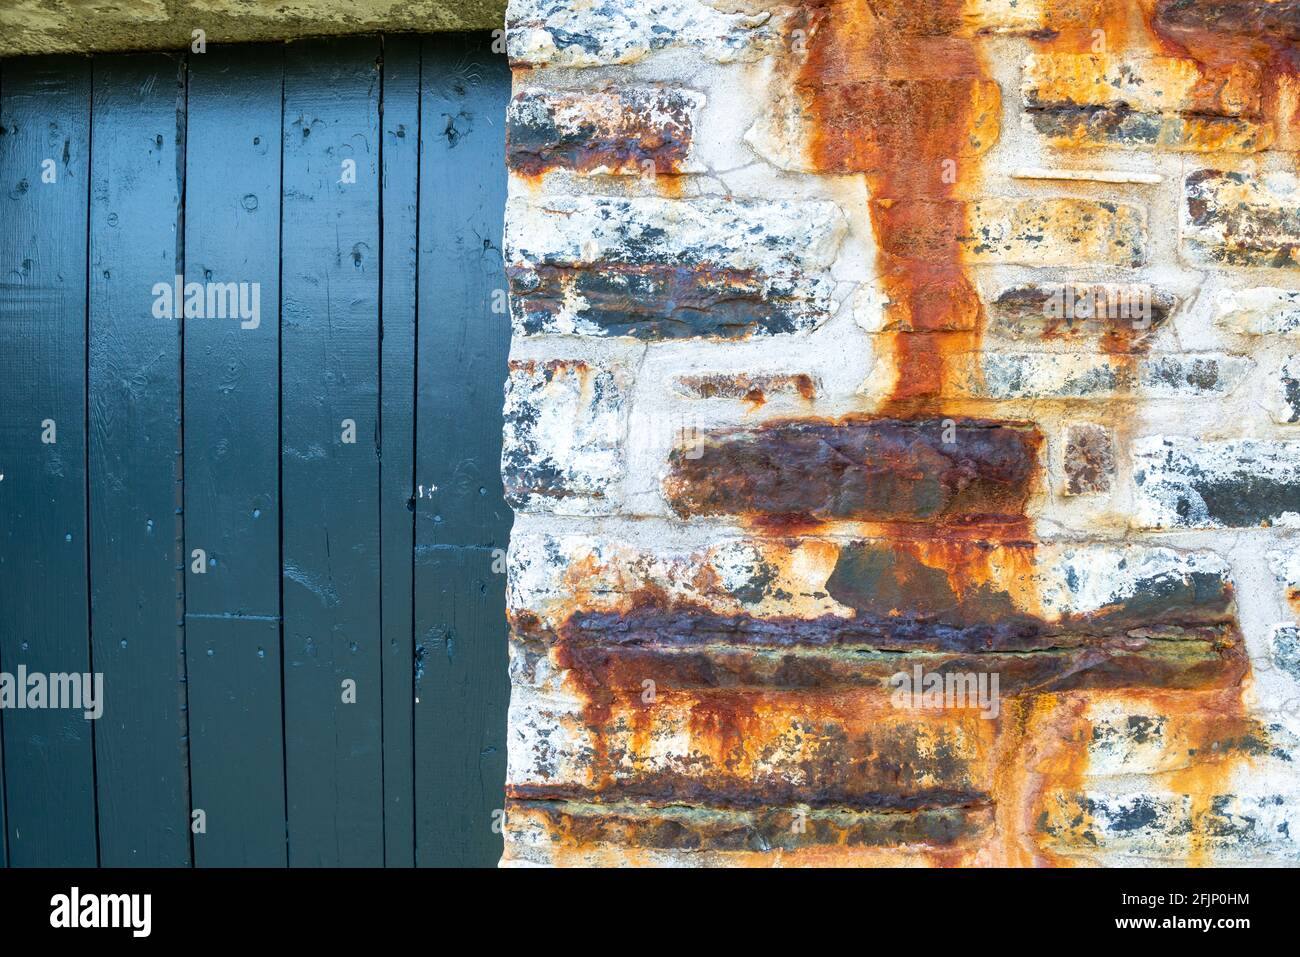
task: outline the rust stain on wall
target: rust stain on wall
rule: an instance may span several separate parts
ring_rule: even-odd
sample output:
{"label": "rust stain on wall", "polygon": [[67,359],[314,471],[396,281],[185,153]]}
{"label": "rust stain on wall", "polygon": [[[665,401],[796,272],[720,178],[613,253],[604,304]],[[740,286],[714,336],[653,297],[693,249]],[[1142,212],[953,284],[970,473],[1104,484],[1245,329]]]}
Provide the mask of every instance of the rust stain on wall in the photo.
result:
{"label": "rust stain on wall", "polygon": [[520,280],[518,269],[510,275],[520,293],[528,295],[522,323],[527,331],[540,330],[575,297],[590,305],[590,321],[609,335],[624,335],[645,339],[691,338],[706,335],[730,339],[746,338],[759,329],[771,334],[796,331],[799,323],[798,302],[785,303],[768,293],[769,279],[756,271],[703,265],[679,266],[660,264],[605,264],[598,270],[588,267],[544,266],[531,269],[526,283]]}
{"label": "rust stain on wall", "polygon": [[[999,99],[972,40],[953,36],[931,37],[937,25],[961,22],[962,0],[925,5],[819,4],[808,5],[809,52],[798,83],[812,101],[816,130],[808,147],[815,168],[830,173],[861,172],[866,178],[878,254],[877,272],[887,295],[911,320],[909,329],[880,335],[893,354],[897,379],[881,413],[896,417],[958,415],[941,401],[956,364],[977,355],[986,319],[973,283],[963,267],[960,239],[971,231],[961,199],[966,185],[979,180],[978,162],[996,135]],[[1057,694],[1050,681],[1022,685],[1009,667],[1014,702],[997,721],[1001,758],[986,795],[1004,817],[1023,813],[1026,819],[1001,821],[1004,860],[1013,863],[1069,863],[1065,856],[1046,850],[1046,838],[1062,834],[1060,794],[1066,804],[1083,800],[1090,732],[1085,698]],[[1199,748],[1211,747],[1210,737],[1244,721],[1239,685],[1247,666],[1234,625],[1228,625],[1213,650],[1187,670],[1105,662],[1103,674],[1123,673],[1116,687],[1226,688],[1207,713],[1203,697],[1167,695],[1160,701],[1164,714],[1182,718]],[[932,540],[895,541],[899,556],[921,552],[939,568],[971,579],[963,590],[983,602],[980,617],[1007,633],[1033,634],[1039,629],[981,577],[968,553],[945,554],[943,525],[963,510],[940,507],[910,511],[935,521]],[[1232,110],[1247,112],[1255,105],[1234,89],[1242,68],[1230,59],[1243,53],[1274,68],[1280,55],[1272,38],[1288,29],[1271,21],[1266,31],[1253,21],[1241,28],[1249,41],[1205,64],[1185,107],[1192,113],[1227,113],[1225,101],[1245,100]],[[1158,4],[1154,16],[1157,37],[1191,51],[1205,35],[1206,20],[1238,30],[1238,19],[1175,2]],[[1224,789],[1223,760],[1182,770],[1173,785],[1192,796],[1192,825],[1203,824],[1209,803]],[[714,472],[720,499],[772,501],[766,494],[736,496],[733,481],[753,481],[771,494],[765,467],[749,458],[726,456],[727,467]],[[913,594],[893,594],[907,610],[937,602],[960,620],[969,602],[944,600],[941,587],[923,577],[909,576]],[[1022,467],[1011,484],[1021,495],[997,496],[1000,523],[1019,516],[1018,537],[1027,538],[1024,484],[1033,473]],[[1102,21],[1112,44],[1129,42],[1134,34],[1131,4],[1109,4]],[[1114,324],[1100,340],[1103,351],[1125,357],[1138,350],[1132,324]],[[868,605],[892,595],[880,576],[860,576]],[[944,470],[920,467],[921,488],[943,483]],[[982,462],[966,440],[951,444],[963,463]],[[1076,839],[1087,841],[1085,812],[1067,822]],[[909,503],[908,488],[886,485],[886,501]],[[962,489],[981,489],[976,465],[961,479]],[[1037,442],[1024,448],[1020,465],[1032,464]],[[1015,551],[1032,564],[1031,539]],[[797,464],[789,473],[808,490]],[[827,517],[860,517],[843,508]],[[692,503],[708,511],[716,499]],[[1263,98],[1277,97],[1275,83]],[[710,463],[711,446],[700,461]]]}
{"label": "rust stain on wall", "polygon": [[[1105,748],[1147,748],[1155,723],[1170,756],[1158,774],[1187,807],[1161,810],[1136,797],[1123,813],[1176,815],[1190,864],[1207,861],[1234,770],[1258,757],[1268,735],[1246,716],[1241,689],[1249,671],[1230,584],[1197,580],[1086,613],[1051,617],[1035,584],[1040,549],[1030,508],[1043,480],[1043,434],[1034,422],[991,417],[987,404],[951,400],[952,383],[971,379],[989,319],[968,269],[969,202],[981,183],[981,159],[997,140],[1001,95],[981,57],[979,21],[965,0],[918,3],[827,0],[805,3],[793,24],[807,41],[793,90],[814,123],[806,151],[815,172],[864,178],[881,289],[907,320],[876,334],[896,377],[877,407],[840,418],[800,417],[707,432],[698,447],[673,450],[663,491],[679,517],[731,517],[759,537],[809,544],[827,571],[824,589],[792,597],[775,585],[751,599],[834,601],[843,611],[806,615],[727,611],[646,585],[616,595],[595,559],[572,566],[555,627],[526,612],[511,621],[524,669],[559,668],[578,711],[555,717],[557,736],[583,741],[573,769],[538,760],[552,779],[511,786],[512,814],[548,836],[557,862],[600,863],[603,845],[618,844],[620,863],[657,850],[728,851],[756,865],[778,850],[797,863],[899,863],[863,852],[907,845],[927,864],[1069,865],[1086,860],[1100,806],[1091,795]],[[1297,3],[1107,2],[1061,6],[1059,24],[1024,30],[1045,52],[1086,56],[1104,30],[1106,54],[1192,58],[1194,75],[1176,109],[1189,116],[1260,121],[1292,115],[1300,21]],[[992,719],[972,707],[901,712],[890,703],[889,678],[916,665],[939,675],[999,675],[1003,710]],[[1036,336],[1084,344],[1132,365],[1177,303],[1158,292],[1145,326],[1094,317],[1046,322]],[[1044,289],[1026,286],[1006,290],[993,306],[1000,322],[1032,326],[1043,318]],[[1032,108],[1089,102],[1065,63]],[[1121,128],[1127,107],[1110,102],[1090,105],[1077,117],[1093,132]],[[1204,121],[1179,133],[1203,149],[1223,147],[1223,125]],[[694,277],[627,310],[658,313],[700,282]],[[1125,399],[1091,416],[1122,433],[1131,403]],[[702,566],[692,587],[702,596],[723,589],[714,572]],[[814,535],[860,535],[870,538],[810,545]],[[809,563],[808,553],[790,547],[788,561]],[[1099,483],[1101,463],[1080,482]],[[604,311],[620,308],[616,289]]]}
{"label": "rust stain on wall", "polygon": [[808,53],[800,73],[799,86],[810,98],[814,131],[808,150],[815,168],[827,172],[865,174],[871,199],[870,215],[880,252],[878,270],[885,293],[909,315],[915,332],[890,334],[897,376],[888,410],[895,415],[931,411],[959,356],[972,354],[978,345],[983,319],[979,296],[962,266],[959,239],[970,230],[959,188],[977,177],[978,157],[996,141],[1001,100],[997,84],[989,78],[973,43],[965,38],[926,35],[938,25],[961,20],[962,0],[943,0],[930,4],[888,4],[877,9],[862,1],[807,4]]}
{"label": "rust stain on wall", "polygon": [[[796,86],[815,122],[808,148],[814,170],[865,176],[880,280],[887,297],[910,322],[878,337],[892,353],[895,384],[874,417],[827,423],[811,420],[777,422],[740,434],[710,434],[694,459],[675,454],[665,492],[680,514],[736,514],[764,529],[781,517],[802,524],[853,520],[903,524],[878,548],[841,551],[827,589],[857,612],[852,619],[754,622],[646,603],[617,617],[577,615],[562,641],[569,664],[603,695],[640,675],[659,674],[672,689],[724,686],[735,704],[737,688],[798,687],[792,712],[826,720],[824,689],[886,680],[907,658],[836,668],[832,657],[800,668],[794,655],[753,655],[754,645],[858,647],[960,653],[950,659],[926,659],[927,668],[999,672],[1010,700],[985,748],[961,766],[974,789],[959,805],[977,804],[1026,818],[1001,821],[1002,844],[992,859],[1021,864],[1069,864],[1069,856],[1049,849],[1052,842],[1088,841],[1085,788],[1091,735],[1086,692],[1123,693],[1132,707],[1150,687],[1198,692],[1220,687],[1207,714],[1204,695],[1165,695],[1162,714],[1181,718],[1198,747],[1243,718],[1239,687],[1248,667],[1226,594],[1215,624],[1198,628],[1175,618],[1162,636],[1162,610],[1070,623],[1089,638],[1044,626],[1024,588],[1036,551],[1026,505],[1037,479],[1041,437],[1030,423],[972,419],[945,397],[952,378],[978,355],[987,317],[963,259],[962,243],[973,233],[964,199],[980,179],[979,160],[996,139],[1000,98],[973,40],[941,29],[963,18],[962,0],[924,5],[841,3],[806,5],[808,52]],[[1192,112],[1222,112],[1240,70],[1209,66],[1188,98]],[[1192,795],[1194,824],[1224,785],[1222,761],[1182,771],[1172,784]],[[1098,347],[1126,362],[1143,349],[1149,331],[1132,323],[1108,323]],[[758,731],[730,707],[716,725],[696,729],[741,743]],[[1130,36],[1128,8],[1115,5],[1107,22],[1116,40]],[[927,772],[895,750],[885,764],[903,776]],[[749,652],[742,659],[700,649],[740,644]],[[654,635],[674,634],[674,655],[660,655]],[[704,714],[719,715],[715,704],[694,700]],[[848,750],[834,756],[852,768],[856,756]],[[609,653],[626,639],[636,654]],[[766,794],[767,801],[795,800],[797,795]],[[1002,568],[992,570],[987,558],[997,550]],[[754,701],[743,699],[742,714],[753,715]],[[598,645],[574,639],[600,633]],[[1033,648],[1040,655],[1001,655]]]}
{"label": "rust stain on wall", "polygon": [[1276,138],[1293,150],[1300,141],[1300,30],[1300,4],[1292,0],[1157,0],[1149,13],[1151,31],[1161,46],[1194,58],[1209,77],[1217,70],[1249,68],[1257,72],[1261,85],[1260,110],[1264,118],[1277,122]]}
{"label": "rust stain on wall", "polygon": [[[1045,51],[1093,58],[1174,57],[1167,79],[1184,92],[1176,110],[1184,119],[1173,128],[1148,114],[1144,124],[1153,141],[1167,147],[1198,152],[1255,151],[1272,146],[1294,150],[1300,145],[1300,6],[1294,0],[1100,0],[1093,21],[1039,38]],[[1136,128],[1139,112],[1120,91],[1100,101],[1086,69],[1074,75],[1067,69],[1057,77],[1049,103],[1065,110],[1064,136],[1058,142],[1104,139],[1107,131]]]}
{"label": "rust stain on wall", "polygon": [[513,98],[507,119],[507,163],[516,174],[534,179],[553,169],[566,169],[584,173],[600,172],[676,176],[683,172],[694,131],[695,102],[673,91],[641,90],[584,97],[547,94],[538,90],[525,90]]}
{"label": "rust stain on wall", "polygon": [[708,433],[700,447],[672,452],[665,492],[672,507],[682,515],[738,514],[769,522],[783,517],[808,522],[839,520],[1006,523],[1018,519],[1032,490],[1041,436],[1028,424],[974,420],[853,418],[837,421],[803,419],[769,422],[756,429]]}

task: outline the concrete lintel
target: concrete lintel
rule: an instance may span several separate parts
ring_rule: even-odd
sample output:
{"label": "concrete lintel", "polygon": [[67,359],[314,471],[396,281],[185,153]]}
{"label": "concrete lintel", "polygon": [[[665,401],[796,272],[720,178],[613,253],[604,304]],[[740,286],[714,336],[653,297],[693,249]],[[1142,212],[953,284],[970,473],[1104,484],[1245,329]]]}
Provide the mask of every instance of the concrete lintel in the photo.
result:
{"label": "concrete lintel", "polygon": [[502,27],[506,0],[0,0],[0,57],[24,54],[181,49],[190,47],[195,30],[202,29],[207,43],[280,40],[314,36],[380,32],[431,32]]}

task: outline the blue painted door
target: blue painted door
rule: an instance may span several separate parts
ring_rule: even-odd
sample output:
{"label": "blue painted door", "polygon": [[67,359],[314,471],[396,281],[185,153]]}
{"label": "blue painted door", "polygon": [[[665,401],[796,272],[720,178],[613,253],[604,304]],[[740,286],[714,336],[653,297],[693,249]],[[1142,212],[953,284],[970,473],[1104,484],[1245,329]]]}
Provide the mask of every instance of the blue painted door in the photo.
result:
{"label": "blue painted door", "polygon": [[[510,74],[486,36],[450,34],[433,37],[362,37],[179,53],[0,60],[0,682],[8,675],[11,701],[0,695],[0,865],[327,866],[493,865],[500,856],[507,696],[503,562],[510,522],[499,479],[501,391],[509,341],[508,318],[501,313],[504,116]],[[89,697],[100,680],[102,714],[33,705],[35,676],[62,676],[65,705],[78,679]]]}

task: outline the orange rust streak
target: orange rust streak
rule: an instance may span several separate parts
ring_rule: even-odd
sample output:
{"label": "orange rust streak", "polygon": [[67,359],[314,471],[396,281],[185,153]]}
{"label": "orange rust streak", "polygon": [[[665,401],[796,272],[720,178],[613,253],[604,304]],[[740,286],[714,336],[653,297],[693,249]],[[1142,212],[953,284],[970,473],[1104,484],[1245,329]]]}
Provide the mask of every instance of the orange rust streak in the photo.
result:
{"label": "orange rust streak", "polygon": [[[970,145],[976,134],[975,97],[917,97],[907,83],[877,82],[881,77],[932,78],[977,82],[988,78],[973,43],[954,38],[930,40],[910,35],[920,8],[935,22],[958,22],[964,0],[942,0],[926,5],[882,6],[879,17],[865,0],[845,3],[809,6],[811,43],[798,85],[810,94],[814,124],[808,150],[815,168],[832,173],[859,172],[866,178],[871,199],[869,210],[878,250],[878,274],[889,300],[908,316],[911,331],[884,332],[880,339],[892,352],[897,379],[882,412],[899,417],[941,413],[948,382],[979,350],[984,324],[983,308],[963,265],[958,240],[968,228],[961,199],[979,172]],[[1045,850],[1038,835],[1039,818],[1051,813],[1048,803],[1058,794],[1081,792],[1087,770],[1090,732],[1085,697],[1045,695],[1011,701],[999,724],[999,756],[992,786],[1003,844],[991,851],[994,859],[1013,864],[1069,864],[1069,859]],[[1222,53],[1196,50],[1195,37],[1160,35],[1151,27],[1152,1],[1101,0],[1092,29],[1057,37],[1053,48],[1097,53],[1098,29],[1104,50],[1140,46],[1157,53],[1193,55],[1202,63],[1203,81],[1191,99],[1208,103],[1222,97],[1213,77],[1224,77]],[[1000,575],[985,564],[970,565],[967,551],[952,548],[945,529],[923,529],[921,540],[895,541],[898,549],[910,552],[927,566],[947,569],[954,594],[960,595]],[[1176,775],[1174,785],[1192,794],[1199,819],[1216,790],[1223,762]],[[856,137],[846,119],[853,104],[842,86],[856,82],[868,85],[873,99],[872,127]],[[1033,543],[1010,551],[1019,566],[1002,574],[1028,582],[1033,556]],[[1104,351],[1123,358],[1134,350],[1127,330],[1110,333],[1101,344]],[[1219,698],[1226,723],[1242,720],[1240,688]],[[1276,66],[1279,54],[1270,47],[1267,58],[1253,48],[1251,59]],[[1170,695],[1170,709],[1198,707]],[[1271,106],[1277,102],[1276,81],[1264,93]],[[1030,540],[1027,519],[1015,531]],[[1017,595],[1026,607],[1034,604],[1033,595]],[[1239,44],[1228,56],[1240,56]]]}
{"label": "orange rust streak", "polygon": [[[965,0],[937,0],[922,4],[872,4],[864,0],[809,7],[811,37],[798,84],[812,95],[813,130],[808,148],[815,167],[829,171],[860,171],[866,177],[870,199],[869,212],[878,250],[877,271],[888,298],[909,317],[911,330],[882,333],[879,339],[892,351],[896,380],[882,413],[902,417],[941,414],[943,397],[961,362],[971,362],[978,354],[985,321],[981,300],[963,265],[958,237],[969,232],[963,197],[978,177],[978,149],[971,148],[989,105],[979,91],[990,79],[974,42],[964,38],[915,36],[925,24],[961,23]],[[969,549],[952,548],[953,528],[924,529],[921,542],[890,537],[899,549],[912,552],[927,565],[946,569],[958,595],[989,582],[994,573],[987,566],[969,564]],[[846,108],[840,85],[855,82],[869,86],[872,96],[869,135],[855,136],[845,122]],[[1028,521],[1020,520],[1011,529],[992,529],[995,538],[1029,540]],[[1033,562],[1032,546],[1012,551],[1023,574]],[[970,94],[943,96],[945,81],[953,92]],[[923,80],[920,96],[913,84]]]}
{"label": "orange rust streak", "polygon": [[1141,0],[1146,11],[1150,40],[1167,53],[1194,58],[1204,75],[1214,71],[1230,71],[1252,66],[1258,70],[1262,86],[1260,93],[1260,108],[1263,118],[1274,123],[1280,148],[1295,150],[1300,148],[1300,46],[1293,40],[1266,34],[1260,35],[1244,30],[1231,32],[1169,16],[1169,0]]}
{"label": "orange rust streak", "polygon": [[[903,305],[917,331],[888,333],[885,340],[893,351],[897,376],[888,413],[917,415],[933,408],[959,356],[976,351],[983,321],[979,303],[960,261],[957,237],[965,231],[964,208],[956,202],[913,202],[918,199],[951,200],[975,169],[970,147],[977,121],[974,110],[976,84],[989,79],[970,40],[908,36],[920,17],[929,22],[960,22],[963,0],[936,0],[928,4],[892,6],[879,18],[866,0],[852,0],[832,6],[812,5],[808,12],[814,26],[799,83],[811,93],[814,130],[809,148],[816,168],[831,171],[861,171],[866,175],[872,201],[870,212],[880,254],[880,276],[889,300]],[[868,82],[874,125],[869,135],[856,136],[845,125],[841,82]],[[971,96],[945,96],[942,89],[924,88],[919,96],[912,82],[923,79],[958,81],[953,90],[972,90]],[[923,250],[914,248],[920,237],[926,237]],[[901,78],[899,82],[880,82],[887,77]],[[967,328],[971,332],[934,332]]]}
{"label": "orange rust streak", "polygon": [[[982,306],[962,259],[958,238],[969,230],[963,203],[979,179],[979,151],[971,145],[980,126],[978,85],[990,78],[971,38],[919,36],[918,22],[959,22],[966,0],[884,4],[860,0],[814,0],[805,9],[809,42],[796,86],[808,96],[814,129],[807,148],[816,170],[865,177],[880,280],[913,329],[879,334],[878,340],[891,350],[898,378],[881,413],[896,418],[951,414],[960,404],[944,401],[946,386],[979,351],[985,321]],[[794,715],[841,730],[850,742],[898,716],[879,692],[846,693],[694,691],[657,690],[664,700],[656,708],[638,698],[642,673],[613,656],[598,668],[584,667],[560,639],[556,660],[586,701],[582,721],[593,731],[592,790],[610,788],[624,760],[636,764],[683,729],[693,755],[709,764],[714,781],[752,783],[771,754],[793,746],[782,716]],[[917,724],[970,735],[969,771],[993,800],[997,826],[978,863],[1029,865],[1076,863],[1070,838],[1089,824],[1064,823],[1054,849],[1042,827],[1072,815],[1088,786],[1092,706],[1108,697],[1096,693],[1035,694],[1005,699],[995,729],[962,715],[926,716]],[[1030,519],[1021,515],[1011,524],[877,526],[898,554],[917,560],[899,567],[941,569],[958,601],[993,582],[1013,594],[1017,608],[1033,614],[1039,605],[1032,586],[1035,544]],[[1211,104],[1223,97],[1214,84],[1234,58],[1246,57],[1271,73],[1295,77],[1294,55],[1265,40],[1233,39],[1161,23],[1159,0],[1100,0],[1100,18],[1047,44],[1055,51],[1090,52],[1101,29],[1106,51],[1194,57],[1202,67],[1203,83],[1190,98]],[[1240,686],[1217,692],[1125,692],[1108,699],[1167,717],[1197,756],[1162,776],[1167,787],[1192,799],[1193,834],[1188,838],[1188,863],[1208,863],[1203,829],[1240,753],[1206,759],[1225,737],[1244,737],[1250,730]],[[597,601],[589,586],[601,578],[596,558],[573,564],[567,580],[575,607],[612,602],[607,584]],[[823,532],[826,525],[800,516],[773,516],[751,519],[764,532],[791,535]],[[1135,352],[1132,329],[1118,323],[1102,342],[1102,350],[1124,358]],[[557,853],[580,863],[604,852],[569,832]],[[953,81],[970,96],[918,95],[910,80]],[[619,595],[618,611],[642,604],[670,607],[670,596],[643,590]],[[969,547],[974,539],[1003,542],[1000,565]],[[1285,78],[1265,86],[1262,110],[1275,109]],[[934,852],[929,863],[969,863],[966,851]],[[832,850],[800,850],[808,861],[837,859]],[[627,742],[612,749],[609,732],[626,726]],[[638,859],[641,854],[626,849],[615,852],[622,861]],[[709,595],[712,583],[698,581],[696,592]],[[860,109],[864,90],[870,93],[869,110]]]}
{"label": "orange rust streak", "polygon": [[1004,866],[1069,866],[1071,861],[1042,847],[1039,823],[1050,818],[1053,810],[1049,803],[1060,793],[1076,794],[1081,791],[1086,775],[1091,726],[1086,717],[1086,699],[1079,695],[1038,694],[1005,702],[998,723],[998,755],[993,775],[997,825],[1000,844],[993,852]]}
{"label": "orange rust streak", "polygon": [[[1256,70],[1262,82],[1258,98],[1249,102],[1242,114],[1277,124],[1276,139],[1294,150],[1300,142],[1300,50],[1294,42],[1247,32],[1227,33],[1207,25],[1171,18],[1171,0],[1100,0],[1099,21],[1092,31],[1053,38],[1047,44],[1052,50],[1084,53],[1136,51],[1137,55],[1187,57],[1195,61],[1201,81],[1188,98],[1211,114],[1219,113],[1219,104],[1236,100],[1241,91],[1235,86]],[[1149,700],[1153,711],[1183,725],[1197,758],[1168,777],[1172,792],[1190,797],[1191,832],[1188,836],[1186,863],[1190,866],[1213,864],[1205,840],[1212,800],[1230,789],[1228,778],[1234,765],[1242,760],[1239,749],[1222,756],[1215,754],[1224,738],[1245,737],[1250,727],[1241,683],[1234,687],[1211,693],[1129,693],[1124,697],[1127,705]],[[1081,704],[1073,710],[1082,742],[1075,750],[1075,760],[1067,760],[1069,749],[1061,753],[1052,789],[1080,792],[1087,761],[1087,725]],[[1101,349],[1123,361],[1133,362],[1129,326],[1118,324],[1102,339]],[[1022,802],[1044,815],[1049,814],[1046,780],[1039,775],[1035,800]],[[1058,864],[1066,862],[1037,848],[1047,862]],[[1127,425],[1120,425],[1121,438],[1128,433]]]}
{"label": "orange rust streak", "polygon": [[[1201,72],[1201,82],[1191,95],[1194,113],[1219,114],[1219,104],[1233,98],[1236,85],[1248,75],[1257,74],[1261,85],[1258,98],[1252,101],[1242,115],[1275,123],[1279,148],[1294,150],[1300,147],[1300,45],[1283,37],[1251,32],[1248,24],[1226,25],[1237,29],[1217,29],[1208,21],[1197,22],[1197,10],[1182,14],[1171,10],[1171,0],[1098,0],[1095,19],[1085,28],[1074,28],[1037,41],[1055,52],[1086,53],[1132,53],[1137,56],[1166,56],[1191,58]],[[1193,137],[1209,151],[1214,147],[1214,134],[1208,130]]]}
{"label": "orange rust streak", "polygon": [[[910,329],[883,333],[879,339],[892,353],[896,379],[882,413],[900,418],[938,413],[949,382],[963,371],[955,365],[978,355],[985,319],[981,302],[962,262],[958,238],[969,230],[962,198],[978,175],[978,152],[970,147],[976,136],[979,83],[990,79],[971,41],[906,36],[916,17],[925,16],[936,22],[958,22],[964,0],[892,6],[878,19],[867,2],[856,0],[831,10],[815,5],[809,15],[815,25],[799,84],[812,93],[813,132],[809,149],[815,168],[835,172],[859,171],[865,176],[871,201],[869,211],[878,251],[877,272],[887,298],[907,316]],[[954,539],[954,529],[939,527],[889,537],[895,548],[947,573],[953,593],[959,597],[1003,575],[1029,583],[1034,552],[1026,520],[996,531],[997,537],[1026,541],[1025,547],[1007,549],[1017,567],[998,571],[987,562],[970,562],[970,550]],[[845,111],[836,83],[876,77],[929,78],[953,81],[952,90],[970,91],[970,96],[916,96],[908,83],[871,83],[873,134],[856,137],[843,127]],[[997,808],[1015,807],[1004,781],[995,775],[993,795]],[[988,862],[1001,862],[1009,855],[999,847]],[[1032,822],[1017,822],[1012,834],[1026,833]],[[1031,596],[1020,595],[1027,608],[1038,604]]]}

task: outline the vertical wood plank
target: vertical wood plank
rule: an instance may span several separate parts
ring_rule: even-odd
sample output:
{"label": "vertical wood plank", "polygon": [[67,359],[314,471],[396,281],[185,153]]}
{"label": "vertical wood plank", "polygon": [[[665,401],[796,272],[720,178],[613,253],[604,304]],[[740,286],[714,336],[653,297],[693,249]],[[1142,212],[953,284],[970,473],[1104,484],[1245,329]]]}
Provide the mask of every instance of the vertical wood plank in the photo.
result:
{"label": "vertical wood plank", "polygon": [[[379,554],[378,395],[379,200],[378,39],[351,38],[291,44],[286,53],[284,124],[282,311],[282,475],[286,773],[290,864],[296,866],[378,866],[383,860],[383,820]],[[356,703],[342,702],[344,681],[355,682]],[[345,419],[355,428],[355,443],[344,443]],[[355,164],[355,183],[346,182],[349,160]]]}
{"label": "vertical wood plank", "polygon": [[[7,837],[7,816],[5,806],[6,783],[4,771],[3,724],[2,715],[0,718],[0,868],[7,868],[9,864]],[[0,667],[3,667],[3,660],[0,658]]]}
{"label": "vertical wood plank", "polygon": [[[3,714],[0,714],[0,868],[8,868],[6,793],[6,786],[4,752],[3,742],[4,736]],[[3,106],[4,78],[4,64],[0,61],[0,135],[4,135],[5,131],[4,122],[6,115]],[[3,650],[0,646],[0,670],[4,665]],[[0,277],[0,283],[4,279]],[[1,263],[0,268],[4,268]]]}
{"label": "vertical wood plank", "polygon": [[[5,807],[5,799],[6,785],[4,771],[3,724],[3,718],[0,717],[0,868],[8,868],[7,819]],[[0,667],[3,667],[3,662],[0,658]]]}
{"label": "vertical wood plank", "polygon": [[[0,664],[9,672],[90,674],[87,582],[85,405],[86,251],[90,110],[90,65],[80,57],[6,61],[0,97],[0,362],[0,512],[5,516],[0,534]],[[95,866],[96,850],[92,724],[80,710],[11,710],[4,715],[7,850],[13,866]]]}
{"label": "vertical wood plank", "polygon": [[278,379],[279,373],[279,254],[283,47],[216,47],[189,60],[186,159],[185,278],[204,294],[203,315],[186,317],[184,359],[185,547],[205,551],[206,571],[187,575],[186,625],[193,804],[206,815],[206,831],[194,835],[195,863],[200,866],[285,866],[287,862],[281,710]]}
{"label": "vertical wood plank", "polygon": [[[8,867],[8,857],[5,760],[4,759],[4,715],[0,710],[0,869]],[[6,114],[4,107],[4,84],[5,64],[0,60],[0,138],[8,132],[4,125]],[[4,666],[3,644],[4,640],[3,631],[0,631],[0,671]],[[9,444],[0,446],[0,459],[7,459]],[[0,309],[4,310],[5,285],[0,285]],[[3,551],[5,538],[0,537],[0,562],[7,553]],[[9,440],[8,434],[0,431],[0,439]],[[0,284],[6,281],[4,273],[0,273]],[[6,269],[4,261],[0,259],[0,270]],[[0,417],[0,429],[4,428],[4,419]],[[3,242],[3,230],[0,230],[0,242]],[[4,331],[0,328],[0,335],[5,335]],[[0,592],[0,599],[6,597]],[[4,313],[0,312],[0,322]],[[0,151],[4,148],[0,142]],[[4,467],[0,461],[0,468]],[[1,187],[4,181],[0,180]]]}
{"label": "vertical wood plank", "polygon": [[180,481],[180,320],[154,316],[155,284],[171,285],[182,264],[179,229],[184,147],[184,81],[182,61],[173,55],[99,56],[94,63],[90,247],[89,360],[90,577],[94,666],[104,673],[106,709],[95,730],[101,863],[106,866],[181,866],[190,864],[188,773],[183,615],[182,496]]}
{"label": "vertical wood plank", "polygon": [[504,807],[506,709],[509,697],[503,575],[493,572],[493,550],[506,548],[512,514],[503,501],[500,473],[501,406],[510,334],[507,315],[492,311],[494,291],[506,289],[501,249],[505,195],[504,114],[509,95],[509,74],[504,58],[490,52],[490,38],[480,35],[454,34],[425,38],[422,59],[422,133],[417,391],[416,610],[417,656],[416,709],[417,865],[494,866],[502,851],[502,836],[493,829],[494,813]]}
{"label": "vertical wood plank", "polygon": [[502,837],[493,827],[504,804],[506,713],[509,700],[504,613],[505,575],[493,571],[493,550],[487,547],[419,545],[416,570],[418,638],[416,696],[417,866],[494,867],[502,854]]}
{"label": "vertical wood plank", "polygon": [[412,37],[385,37],[382,94],[382,227],[381,384],[380,461],[381,487],[384,788],[385,865],[407,867],[414,865],[413,674],[414,660],[413,603],[414,493],[413,484],[418,192],[420,133],[419,89],[420,41]]}

